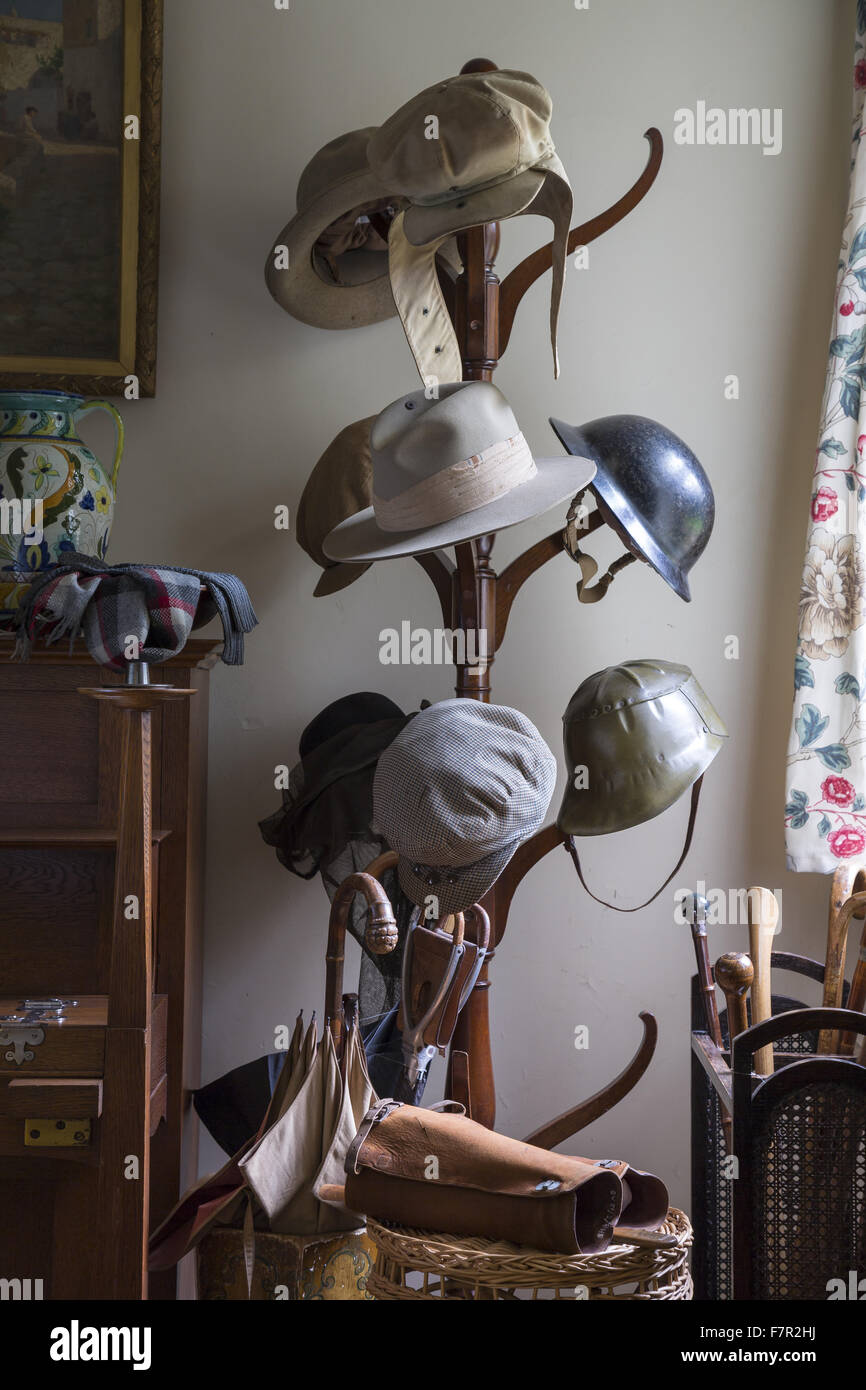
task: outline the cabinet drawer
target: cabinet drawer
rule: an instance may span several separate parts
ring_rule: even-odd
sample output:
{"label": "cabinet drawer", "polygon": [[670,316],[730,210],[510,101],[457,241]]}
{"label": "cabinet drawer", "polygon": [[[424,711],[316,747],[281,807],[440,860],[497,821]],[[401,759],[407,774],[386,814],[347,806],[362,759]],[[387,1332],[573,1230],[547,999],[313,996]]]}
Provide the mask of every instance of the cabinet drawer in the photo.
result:
{"label": "cabinet drawer", "polygon": [[[46,1024],[35,1026],[43,1036],[43,1040],[30,1042],[25,1039],[26,1052],[25,1059],[19,1065],[15,1060],[15,1050],[6,1041],[0,1042],[0,1078],[19,1077],[36,1074],[64,1077],[100,1078],[104,1068],[105,1029],[65,1024],[61,1026]],[[15,1037],[15,1030],[0,1030],[0,1038]]]}
{"label": "cabinet drawer", "polygon": [[[48,1022],[0,1028],[0,1087],[9,1079],[18,1078],[25,1080],[29,1076],[90,1079],[102,1078],[104,1071],[108,1000],[106,996],[79,996],[78,1006],[68,1011],[63,1022]],[[167,998],[163,995],[155,995],[151,1018],[151,1087],[157,1085],[165,1071],[167,1030]],[[21,1000],[0,1000],[0,1017],[20,1010]]]}
{"label": "cabinet drawer", "polygon": [[57,1119],[98,1118],[102,1111],[102,1081],[97,1079],[45,1077],[30,1076],[0,1079],[0,1117],[25,1119],[35,1116],[51,1117]]}

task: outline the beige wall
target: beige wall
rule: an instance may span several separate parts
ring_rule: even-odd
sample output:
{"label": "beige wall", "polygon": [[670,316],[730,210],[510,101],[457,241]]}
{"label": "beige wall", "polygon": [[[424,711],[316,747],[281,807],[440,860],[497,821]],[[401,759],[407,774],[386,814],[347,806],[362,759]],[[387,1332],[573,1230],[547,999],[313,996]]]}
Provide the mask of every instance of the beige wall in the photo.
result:
{"label": "beige wall", "polygon": [[[607,663],[648,654],[690,663],[729,724],[732,740],[706,777],[705,802],[683,883],[784,888],[784,947],[822,956],[827,882],[784,872],[782,801],[797,593],[837,251],[846,191],[852,4],[825,0],[594,0],[581,12],[568,1],[293,0],[288,14],[268,0],[167,0],[159,396],[125,407],[128,439],[112,555],[234,570],[247,581],[261,618],[243,669],[214,672],[211,726],[204,1054],[206,1078],[271,1047],[273,1026],[323,1002],[326,901],[321,885],[291,878],[261,842],[256,821],[276,806],[273,765],[294,762],[300,730],[327,701],[355,689],[383,689],[406,708],[452,693],[446,669],[382,668],[377,657],[380,628],[438,621],[431,586],[411,560],[381,566],[339,597],[313,599],[314,568],[291,537],[272,528],[274,504],[295,505],[308,472],[336,431],[418,385],[397,321],[337,335],[290,320],[267,296],[261,271],[271,240],[293,210],[297,177],[313,151],[340,132],[381,120],[408,97],[480,53],[535,74],[554,94],[554,140],[573,181],[580,220],[610,204],[634,179],[645,161],[644,128],[658,124],[668,145],[660,177],[643,206],[592,248],[589,271],[569,271],[561,323],[562,378],[554,384],[546,340],[547,284],[537,285],[523,306],[498,379],[536,452],[556,452],[547,414],[578,421],[621,410],[653,415],[683,435],[706,465],[716,491],[717,525],[686,606],[650,570],[626,570],[601,607],[578,606],[569,560],[552,561],[519,597],[494,675],[495,698],[530,715],[559,756],[561,712],[580,680]],[[659,1016],[661,1040],[651,1071],[625,1104],[580,1137],[580,1150],[626,1156],[667,1176],[675,1199],[688,1202],[688,929],[674,925],[670,890],[645,911],[625,917],[596,906],[579,888],[564,854],[553,854],[523,885],[493,971],[492,1013],[500,1128],[517,1136],[609,1080],[635,1049],[640,1008]],[[681,804],[662,821],[586,847],[586,870],[597,890],[634,903],[654,889],[678,854],[687,808]],[[751,147],[677,147],[672,138],[675,110],[697,103],[784,108],[784,148],[774,159]],[[503,229],[503,268],[547,236],[547,225],[529,217]],[[552,528],[552,516],[502,536],[494,555],[500,566]],[[745,947],[745,927],[713,928],[711,953]],[[590,1051],[574,1051],[575,1025],[590,1026]],[[724,400],[726,374],[740,376],[740,400]],[[726,636],[739,637],[740,660],[724,659]],[[608,537],[594,545],[608,563],[617,549]]]}

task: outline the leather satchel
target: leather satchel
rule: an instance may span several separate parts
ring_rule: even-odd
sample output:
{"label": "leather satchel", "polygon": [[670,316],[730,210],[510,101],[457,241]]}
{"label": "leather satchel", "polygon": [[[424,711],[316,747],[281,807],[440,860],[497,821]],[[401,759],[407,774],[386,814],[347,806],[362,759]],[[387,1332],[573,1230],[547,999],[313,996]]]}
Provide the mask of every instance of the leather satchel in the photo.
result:
{"label": "leather satchel", "polygon": [[646,1229],[660,1224],[668,1212],[668,1195],[665,1185],[656,1177],[632,1169],[627,1162],[572,1157],[545,1150],[494,1132],[466,1117],[452,1101],[448,1110],[423,1109],[384,1099],[369,1110],[346,1157],[346,1202],[351,1209],[373,1218],[410,1227],[510,1241],[544,1251],[567,1254],[594,1253],[606,1248],[618,1223]]}
{"label": "leather satchel", "polygon": [[417,1025],[416,1045],[434,1048],[443,1055],[453,1036],[458,1016],[477,978],[489,944],[490,927],[488,915],[476,905],[466,914],[456,914],[454,934],[449,934],[437,926],[432,929],[413,921],[405,961],[403,1000],[400,1009],[399,1023],[404,1034]]}

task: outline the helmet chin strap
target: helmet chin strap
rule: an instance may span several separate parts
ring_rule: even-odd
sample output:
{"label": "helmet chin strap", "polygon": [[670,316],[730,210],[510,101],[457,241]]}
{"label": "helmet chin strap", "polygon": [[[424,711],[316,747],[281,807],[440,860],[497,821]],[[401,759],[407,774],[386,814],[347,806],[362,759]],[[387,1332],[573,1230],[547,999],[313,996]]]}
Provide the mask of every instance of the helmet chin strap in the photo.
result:
{"label": "helmet chin strap", "polygon": [[578,517],[583,508],[582,499],[585,494],[581,493],[573,498],[568,511],[563,536],[563,547],[578,566],[582,575],[576,586],[579,601],[583,603],[594,603],[603,598],[613,580],[620,571],[636,560],[637,556],[629,552],[625,553],[611,564],[606,572],[594,585],[589,584],[598,571],[598,564],[593,558],[581,550],[578,538]]}
{"label": "helmet chin strap", "polygon": [[654,901],[679,871],[690,849],[696,821],[703,775],[697,779],[692,788],[690,813],[683,850],[678,861],[666,879],[653,895],[644,902],[633,907],[625,908],[597,897],[587,885],[580,864],[574,836],[567,835],[564,843],[566,849],[570,854],[580,881],[587,893],[597,902],[620,912],[632,912],[640,910]]}

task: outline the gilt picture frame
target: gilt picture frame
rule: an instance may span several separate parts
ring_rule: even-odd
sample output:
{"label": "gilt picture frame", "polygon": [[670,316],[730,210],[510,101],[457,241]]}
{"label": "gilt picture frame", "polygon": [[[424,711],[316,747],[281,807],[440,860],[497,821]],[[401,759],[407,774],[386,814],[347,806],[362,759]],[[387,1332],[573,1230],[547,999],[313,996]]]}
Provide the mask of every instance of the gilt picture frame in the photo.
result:
{"label": "gilt picture frame", "polygon": [[87,396],[154,396],[156,387],[163,0],[0,0],[0,389],[55,389]]}

